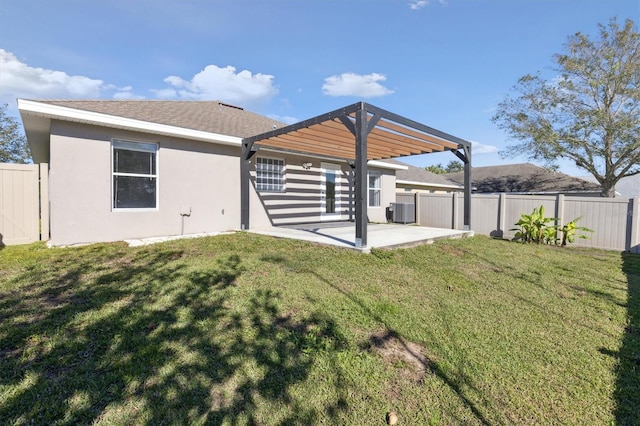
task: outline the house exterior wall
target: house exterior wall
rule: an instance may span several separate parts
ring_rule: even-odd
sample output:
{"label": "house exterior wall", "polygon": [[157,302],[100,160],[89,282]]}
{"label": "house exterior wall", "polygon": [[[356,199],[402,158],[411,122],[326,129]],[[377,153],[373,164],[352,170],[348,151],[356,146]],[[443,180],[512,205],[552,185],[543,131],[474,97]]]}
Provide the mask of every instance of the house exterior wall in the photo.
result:
{"label": "house exterior wall", "polygon": [[[70,122],[53,120],[51,124],[49,196],[50,195],[51,240],[52,245],[67,245],[226,231],[240,229],[240,147],[216,144]],[[350,219],[350,166],[344,161],[328,160],[275,152],[260,151],[251,159],[250,216],[250,228],[256,228],[287,224]],[[126,141],[157,144],[157,172],[158,178],[157,207],[153,209],[113,209],[112,204],[112,143],[114,139]],[[255,185],[255,162],[258,157],[284,159],[287,185],[284,192],[257,192]],[[368,219],[372,222],[386,222],[386,207],[395,200],[395,171],[370,167],[369,170],[380,172],[381,202],[380,207],[368,207]],[[337,167],[337,181],[340,191],[335,215],[324,215],[322,202],[323,168],[328,164]]]}
{"label": "house exterior wall", "polygon": [[[379,170],[381,173],[382,182],[381,183],[382,190],[381,195],[381,205],[378,207],[369,207],[368,212],[368,220],[371,222],[387,223],[386,210],[391,204],[396,202],[396,183],[395,172],[391,170]],[[375,170],[377,169],[371,168],[369,170]]]}
{"label": "house exterior wall", "polygon": [[[151,237],[224,231],[240,228],[239,147],[227,146],[60,121],[53,121],[51,125],[50,183],[51,212],[51,242],[55,245],[113,241]],[[128,141],[157,143],[158,204],[156,209],[132,211],[112,209],[111,142],[114,138]],[[187,217],[180,214],[191,211]]]}
{"label": "house exterior wall", "polygon": [[[318,158],[264,150],[257,152],[251,160],[250,170],[251,174],[251,193],[250,227],[259,227],[328,221],[350,220],[354,214],[352,197],[356,195],[350,185],[350,166],[344,161]],[[284,160],[286,181],[285,190],[281,192],[255,191],[255,182],[256,176],[255,165],[258,157]],[[395,200],[395,171],[370,167],[369,171],[378,171],[381,175],[381,206],[368,208],[369,222],[386,222],[386,207]],[[322,196],[324,182],[323,171],[334,168],[338,170],[337,184],[339,188],[339,196],[337,197],[335,214],[326,214]]]}

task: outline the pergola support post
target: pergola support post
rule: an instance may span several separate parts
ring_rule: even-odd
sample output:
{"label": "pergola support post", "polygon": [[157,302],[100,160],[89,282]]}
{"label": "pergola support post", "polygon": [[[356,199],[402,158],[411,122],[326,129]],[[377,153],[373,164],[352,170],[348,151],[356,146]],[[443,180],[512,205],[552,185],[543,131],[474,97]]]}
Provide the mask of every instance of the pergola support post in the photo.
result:
{"label": "pergola support post", "polygon": [[355,133],[355,139],[356,145],[355,154],[355,177],[354,181],[355,189],[355,244],[357,248],[362,248],[367,246],[367,218],[368,196],[368,182],[367,178],[368,174],[367,157],[367,110],[361,109],[356,112]]}
{"label": "pergola support post", "polygon": [[467,231],[471,231],[471,194],[472,190],[471,167],[471,144],[461,146],[464,152],[456,151],[452,152],[464,163],[464,197],[463,220],[463,230]]}
{"label": "pergola support post", "polygon": [[241,175],[240,179],[241,193],[241,230],[248,230],[250,227],[250,160],[257,150],[252,149],[253,143],[247,143],[243,142],[242,149],[240,171]]}
{"label": "pergola support post", "polygon": [[471,194],[472,190],[471,167],[471,145],[462,147],[464,148],[466,160],[464,164],[464,214],[463,212],[464,220],[464,231],[471,231]]}

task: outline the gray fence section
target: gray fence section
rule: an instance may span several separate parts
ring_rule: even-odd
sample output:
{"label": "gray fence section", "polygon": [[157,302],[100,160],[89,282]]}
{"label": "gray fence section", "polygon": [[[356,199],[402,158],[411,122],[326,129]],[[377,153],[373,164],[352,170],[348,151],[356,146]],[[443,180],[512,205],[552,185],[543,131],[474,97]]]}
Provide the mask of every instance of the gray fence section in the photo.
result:
{"label": "gray fence section", "polygon": [[[523,213],[530,214],[536,207],[545,206],[545,216],[558,218],[558,223],[561,225],[580,217],[577,224],[594,230],[589,239],[576,239],[574,245],[640,253],[640,197],[629,199],[619,199],[565,196],[541,196],[498,194],[473,194],[472,198],[471,219],[471,229],[478,234],[510,239],[515,236],[515,224]],[[416,210],[416,222],[422,226],[456,229],[462,229],[464,200],[462,194],[457,193],[443,194],[418,193],[414,194],[398,194],[397,201],[405,203],[410,202],[410,196],[414,199]]]}
{"label": "gray fence section", "polygon": [[0,163],[0,246],[29,243],[43,239],[48,239],[49,231],[48,190],[48,164],[37,165],[9,164]]}

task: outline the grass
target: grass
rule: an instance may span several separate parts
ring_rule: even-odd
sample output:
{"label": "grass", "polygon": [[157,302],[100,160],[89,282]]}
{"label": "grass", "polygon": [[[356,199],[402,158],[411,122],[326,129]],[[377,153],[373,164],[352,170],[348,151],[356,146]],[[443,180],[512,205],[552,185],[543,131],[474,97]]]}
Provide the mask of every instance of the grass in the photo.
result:
{"label": "grass", "polygon": [[640,256],[595,250],[521,245],[482,237],[446,241],[405,250],[374,250],[370,256],[328,247],[241,233],[233,235],[171,242],[133,249],[119,243],[50,250],[39,244],[0,249],[0,424],[364,424],[384,424],[386,411],[396,410],[400,424],[634,424],[640,416]]}

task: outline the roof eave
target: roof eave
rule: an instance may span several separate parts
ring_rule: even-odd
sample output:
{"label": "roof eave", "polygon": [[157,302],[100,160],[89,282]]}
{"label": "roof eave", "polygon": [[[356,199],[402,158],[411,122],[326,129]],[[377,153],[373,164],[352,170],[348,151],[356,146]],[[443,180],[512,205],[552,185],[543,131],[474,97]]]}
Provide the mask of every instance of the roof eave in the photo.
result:
{"label": "roof eave", "polygon": [[385,162],[381,160],[369,160],[367,165],[371,167],[380,168],[394,170],[408,170],[408,167],[402,165]]}
{"label": "roof eave", "polygon": [[[238,137],[185,128],[146,121],[122,117],[56,105],[30,100],[18,99],[18,108],[22,117],[27,137],[35,152],[39,153],[38,157],[41,161],[48,156],[48,150],[41,147],[49,143],[49,134],[44,135],[43,128],[49,128],[50,120],[58,120],[75,122],[134,131],[201,141],[206,142],[240,147],[242,143],[242,138]],[[34,152],[34,162],[38,161]]]}
{"label": "roof eave", "polygon": [[465,186],[455,185],[449,185],[434,183],[422,182],[403,180],[396,180],[397,184],[417,186],[430,187],[435,187],[449,189],[463,189],[464,187]]}

